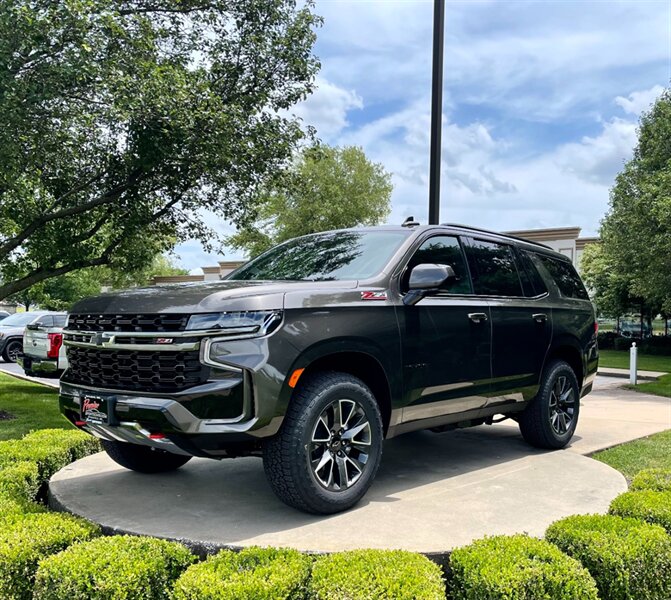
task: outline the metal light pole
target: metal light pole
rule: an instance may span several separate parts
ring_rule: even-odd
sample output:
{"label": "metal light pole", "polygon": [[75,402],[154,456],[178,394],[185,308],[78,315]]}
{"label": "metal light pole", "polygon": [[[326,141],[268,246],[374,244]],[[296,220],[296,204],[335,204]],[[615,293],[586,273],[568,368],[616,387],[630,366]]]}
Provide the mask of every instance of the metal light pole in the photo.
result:
{"label": "metal light pole", "polygon": [[429,192],[429,224],[439,224],[440,198],[441,144],[442,118],[443,63],[445,0],[434,0],[433,37],[432,97],[431,102],[431,126]]}

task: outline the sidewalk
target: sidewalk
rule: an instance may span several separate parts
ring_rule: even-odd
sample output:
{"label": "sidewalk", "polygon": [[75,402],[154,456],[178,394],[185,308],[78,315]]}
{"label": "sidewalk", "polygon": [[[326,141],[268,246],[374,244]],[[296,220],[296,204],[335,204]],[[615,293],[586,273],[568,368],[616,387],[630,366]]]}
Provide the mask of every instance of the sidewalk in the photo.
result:
{"label": "sidewalk", "polygon": [[[598,375],[610,377],[624,378],[629,379],[630,375],[629,369],[605,367],[598,367]],[[665,372],[638,370],[637,375],[638,380],[642,380],[653,381],[668,373]]]}

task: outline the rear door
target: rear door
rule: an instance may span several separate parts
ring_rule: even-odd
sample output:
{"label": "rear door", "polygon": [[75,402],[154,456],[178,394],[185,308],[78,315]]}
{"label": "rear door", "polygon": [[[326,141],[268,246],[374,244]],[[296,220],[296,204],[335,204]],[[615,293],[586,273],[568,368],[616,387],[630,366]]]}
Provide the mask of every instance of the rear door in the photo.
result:
{"label": "rear door", "polygon": [[43,359],[47,357],[48,339],[48,328],[53,327],[54,321],[52,315],[43,315],[37,320],[27,326],[24,332],[23,351],[26,356],[34,357]]}
{"label": "rear door", "polygon": [[533,281],[537,279],[537,285],[542,285],[542,280],[535,271],[530,273],[527,268],[526,260],[512,244],[484,239],[469,238],[466,245],[466,253],[473,280],[475,293],[487,300],[491,311],[492,329],[492,380],[491,397],[486,406],[530,400],[537,392],[544,360],[552,338],[552,310],[546,289],[534,289]]}
{"label": "rear door", "polygon": [[411,268],[422,263],[450,265],[460,279],[456,285],[426,297],[413,306],[402,305],[400,319],[406,404],[403,411],[403,422],[437,418],[482,408],[485,404],[490,381],[491,325],[487,303],[474,296],[461,242],[456,235],[438,234],[424,240],[408,262],[401,277],[400,286],[402,293],[406,292]]}

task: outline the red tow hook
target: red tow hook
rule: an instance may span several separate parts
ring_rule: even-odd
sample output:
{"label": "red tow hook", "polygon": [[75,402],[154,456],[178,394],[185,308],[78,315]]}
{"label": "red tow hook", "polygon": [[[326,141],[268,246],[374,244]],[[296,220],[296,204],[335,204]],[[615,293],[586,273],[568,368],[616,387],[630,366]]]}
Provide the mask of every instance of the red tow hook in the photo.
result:
{"label": "red tow hook", "polygon": [[74,425],[78,427],[82,427],[86,425],[87,423],[84,421],[76,421],[75,420]]}
{"label": "red tow hook", "polygon": [[164,439],[166,438],[165,434],[161,433],[153,433],[149,435],[149,439],[158,440]]}

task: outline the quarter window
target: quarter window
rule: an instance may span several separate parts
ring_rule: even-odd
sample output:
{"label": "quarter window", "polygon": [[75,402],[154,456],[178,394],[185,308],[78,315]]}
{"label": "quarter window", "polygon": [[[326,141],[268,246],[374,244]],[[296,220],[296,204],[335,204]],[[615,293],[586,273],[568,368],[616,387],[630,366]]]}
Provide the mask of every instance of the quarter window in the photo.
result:
{"label": "quarter window", "polygon": [[538,255],[542,263],[548,271],[554,280],[562,295],[569,298],[589,299],[588,294],[581,280],[571,262],[551,258],[543,255]]}
{"label": "quarter window", "polygon": [[508,245],[473,239],[466,248],[466,253],[471,271],[476,294],[492,296],[523,296],[520,280],[516,266],[512,248]]}
{"label": "quarter window", "polygon": [[404,274],[402,288],[407,291],[410,272],[414,267],[420,264],[438,264],[451,266],[458,278],[457,282],[445,291],[451,294],[471,294],[471,287],[468,272],[461,246],[457,237],[452,236],[438,235],[425,240],[413,256],[408,265]]}

